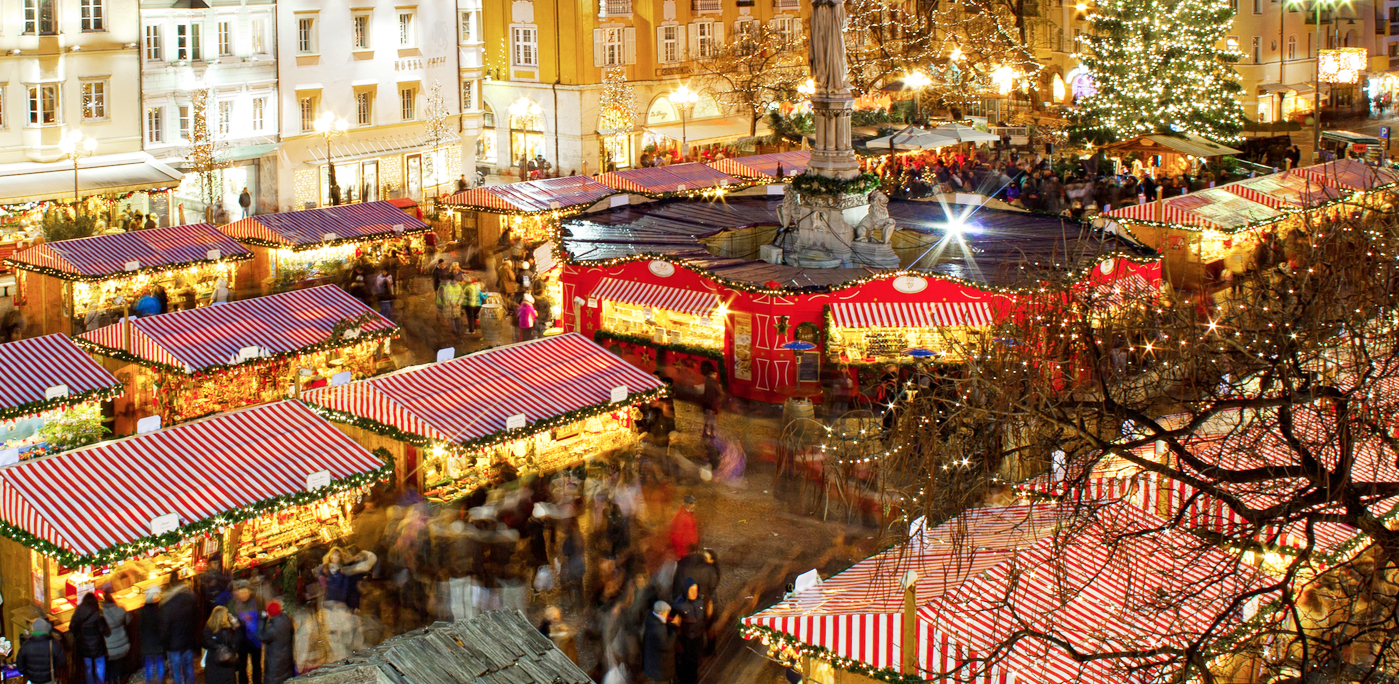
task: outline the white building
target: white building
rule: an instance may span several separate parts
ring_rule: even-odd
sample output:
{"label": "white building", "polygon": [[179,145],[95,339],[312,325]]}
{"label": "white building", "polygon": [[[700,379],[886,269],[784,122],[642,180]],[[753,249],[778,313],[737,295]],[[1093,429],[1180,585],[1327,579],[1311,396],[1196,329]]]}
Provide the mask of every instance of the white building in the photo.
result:
{"label": "white building", "polygon": [[478,158],[488,154],[493,158],[493,149],[481,149],[485,145],[495,143],[481,138],[485,116],[483,108],[484,99],[482,90],[485,71],[486,49],[482,19],[482,0],[457,0],[457,24],[460,110],[460,134],[463,142],[462,149],[461,173],[467,176],[468,181],[474,182],[477,167],[484,173],[491,173],[491,165],[481,165]]}
{"label": "white building", "polygon": [[253,211],[275,211],[278,206],[275,151],[278,129],[276,41],[276,6],[274,0],[175,0],[142,0],[141,12],[142,110],[144,114],[146,150],[168,164],[187,172],[175,200],[183,205],[187,222],[202,221],[205,198],[200,176],[187,162],[199,112],[195,103],[197,91],[208,91],[203,119],[214,142],[215,158],[229,165],[217,172],[217,186],[211,189],[214,206],[221,202],[232,218],[240,218],[238,197],[245,186],[254,199]]}
{"label": "white building", "polygon": [[[331,193],[326,164],[328,147],[332,150],[337,184],[342,190],[342,202],[408,197],[418,199],[453,190],[463,165],[460,126],[458,15],[455,3],[411,0],[364,0],[348,3],[319,0],[285,0],[277,4],[278,72],[282,145],[278,151],[278,203],[282,211],[329,204]],[[315,121],[325,112],[347,122],[347,132],[328,141],[316,130]],[[444,124],[434,132],[428,122],[436,117]]]}

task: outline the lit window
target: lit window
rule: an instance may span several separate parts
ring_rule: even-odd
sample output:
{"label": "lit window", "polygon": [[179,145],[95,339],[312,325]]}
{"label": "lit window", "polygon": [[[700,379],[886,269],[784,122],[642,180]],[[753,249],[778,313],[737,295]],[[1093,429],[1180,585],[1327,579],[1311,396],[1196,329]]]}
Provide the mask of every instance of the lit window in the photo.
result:
{"label": "lit window", "polygon": [[414,88],[405,88],[400,90],[401,110],[401,117],[403,121],[411,121],[415,119],[416,111],[416,107],[415,96],[416,92]]}
{"label": "lit window", "polygon": [[57,33],[56,0],[24,0],[24,29],[23,33],[31,35],[37,34],[42,35],[52,35]]}
{"label": "lit window", "polygon": [[362,91],[355,94],[356,114],[356,121],[358,125],[367,126],[372,124],[372,100],[370,92],[366,91]]}
{"label": "lit window", "polygon": [[41,84],[28,87],[29,124],[34,125],[52,125],[58,123],[57,115],[58,109],[59,88],[58,84]]}
{"label": "lit window", "polygon": [[163,141],[162,120],[163,122],[162,108],[158,107],[147,108],[146,118],[147,128],[147,143],[160,143]]}
{"label": "lit window", "polygon": [[360,50],[364,50],[370,48],[370,24],[368,15],[360,14],[352,17],[352,37],[354,48]]}
{"label": "lit window", "polygon": [[82,101],[82,115],[84,120],[100,120],[106,118],[105,105],[105,81],[87,81],[81,83]]}
{"label": "lit window", "polygon": [[314,18],[308,17],[298,19],[297,30],[298,52],[302,54],[312,54],[316,52],[315,35],[314,31],[315,27],[315,22]]}
{"label": "lit window", "polygon": [[259,132],[265,129],[265,113],[267,98],[262,97],[252,99],[252,131]]}
{"label": "lit window", "polygon": [[253,54],[265,54],[265,24],[262,18],[251,19],[249,26],[250,34],[249,39],[250,49]]}
{"label": "lit window", "polygon": [[462,111],[469,111],[475,109],[474,87],[475,81],[462,81]]}
{"label": "lit window", "polygon": [[233,54],[231,36],[231,22],[224,21],[217,24],[217,30],[218,52],[219,56],[229,56]]}
{"label": "lit window", "polygon": [[538,66],[538,59],[537,28],[531,27],[512,27],[512,62],[514,66],[531,67]]}
{"label": "lit window", "polygon": [[222,137],[227,137],[231,132],[231,126],[233,110],[233,103],[230,101],[220,101],[218,104],[218,134]]}
{"label": "lit window", "polygon": [[679,26],[662,26],[659,30],[660,57],[662,62],[667,63],[672,63],[680,61]]}
{"label": "lit window", "polygon": [[197,24],[181,24],[176,27],[177,32],[176,61],[198,61],[202,59],[202,53],[200,43],[201,26]]}
{"label": "lit window", "polygon": [[299,100],[300,123],[302,132],[310,132],[314,130],[315,111],[314,98],[305,97]]}
{"label": "lit window", "polygon": [[698,22],[696,26],[696,56],[700,58],[710,58],[716,56],[718,47],[715,34],[715,23],[711,21]]}
{"label": "lit window", "polygon": [[625,64],[624,32],[622,28],[606,28],[597,30],[601,32],[602,66],[620,66]]}
{"label": "lit window", "polygon": [[191,107],[188,105],[181,105],[178,107],[179,125],[179,133],[180,139],[187,141],[191,139]]}
{"label": "lit window", "polygon": [[415,44],[414,25],[414,15],[410,12],[400,12],[398,16],[400,47],[410,47]]}

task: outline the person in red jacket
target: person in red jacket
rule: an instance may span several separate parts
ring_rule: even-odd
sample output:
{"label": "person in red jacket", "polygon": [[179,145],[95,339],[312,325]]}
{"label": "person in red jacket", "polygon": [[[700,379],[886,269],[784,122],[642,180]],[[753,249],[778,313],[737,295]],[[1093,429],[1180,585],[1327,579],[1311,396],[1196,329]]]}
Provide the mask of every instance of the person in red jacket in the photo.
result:
{"label": "person in red jacket", "polygon": [[697,522],[694,513],[697,503],[696,498],[692,495],[686,495],[682,506],[672,520],[670,528],[670,540],[677,559],[682,558],[698,547],[699,537]]}

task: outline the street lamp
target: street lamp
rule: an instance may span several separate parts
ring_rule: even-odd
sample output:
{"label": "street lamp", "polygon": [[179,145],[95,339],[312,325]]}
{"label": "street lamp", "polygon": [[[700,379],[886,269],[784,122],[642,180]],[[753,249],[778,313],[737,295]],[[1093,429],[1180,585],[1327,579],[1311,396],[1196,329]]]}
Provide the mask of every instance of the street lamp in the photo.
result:
{"label": "street lamp", "polygon": [[915,71],[905,75],[903,79],[905,88],[915,90],[915,106],[914,121],[917,122],[921,120],[921,91],[931,84],[931,78],[920,71]]}
{"label": "street lamp", "polygon": [[80,194],[78,172],[80,157],[91,156],[94,152],[98,144],[97,138],[85,137],[81,131],[74,129],[67,132],[60,141],[59,146],[61,151],[72,160],[74,172],[74,184],[75,206],[80,200]]}
{"label": "street lamp", "polygon": [[698,102],[699,96],[697,92],[690,90],[686,85],[682,85],[671,93],[671,101],[677,103],[679,108],[682,120],[682,143],[681,150],[682,156],[688,156],[688,148],[686,128],[686,121],[687,117],[686,110],[687,107],[692,107]]}
{"label": "street lamp", "polygon": [[326,153],[328,168],[328,181],[330,188],[331,205],[339,205],[340,195],[335,175],[335,169],[332,157],[331,138],[346,134],[348,126],[346,119],[337,116],[330,111],[326,111],[314,121],[314,129],[323,136],[326,142]]}
{"label": "street lamp", "polygon": [[[1321,16],[1322,6],[1326,5],[1329,12],[1337,8],[1347,0],[1312,0],[1315,17],[1315,43],[1314,68],[1313,134],[1313,161],[1320,161],[1320,100],[1321,82],[1320,77],[1321,55]],[[1290,6],[1295,7],[1303,4],[1303,0],[1287,0]]]}

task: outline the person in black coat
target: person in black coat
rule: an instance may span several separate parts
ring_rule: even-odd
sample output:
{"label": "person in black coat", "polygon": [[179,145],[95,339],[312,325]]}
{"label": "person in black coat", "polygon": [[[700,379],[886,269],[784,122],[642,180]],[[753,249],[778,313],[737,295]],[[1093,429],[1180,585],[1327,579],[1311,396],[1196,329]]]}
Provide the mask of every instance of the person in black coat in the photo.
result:
{"label": "person in black coat", "polygon": [[53,637],[51,623],[40,617],[32,625],[30,638],[24,641],[16,657],[16,667],[30,684],[49,684],[59,679],[57,671],[64,662],[65,654],[61,639]]}
{"label": "person in black coat", "polygon": [[681,684],[697,684],[701,658],[706,648],[706,628],[707,624],[704,601],[700,596],[698,584],[692,579],[686,579],[682,584],[682,593],[673,604],[673,614],[679,617],[678,644],[675,669],[677,681]]}
{"label": "person in black coat", "polygon": [[145,680],[149,684],[162,684],[165,680],[165,665],[166,639],[163,629],[160,600],[160,591],[158,587],[153,587],[145,594],[145,605],[137,611],[137,631],[144,668]]}
{"label": "person in black coat", "polygon": [[194,684],[194,655],[199,646],[200,625],[197,602],[192,590],[185,583],[177,583],[166,593],[160,604],[161,627],[165,646],[170,659],[171,678],[174,684]]}
{"label": "person in black coat", "polygon": [[281,604],[272,600],[267,606],[263,614],[264,618],[258,625],[257,636],[262,643],[265,662],[263,684],[280,684],[295,676],[294,653],[294,643],[295,631],[292,619],[283,612]]}
{"label": "person in black coat", "polygon": [[671,617],[670,605],[663,601],[656,601],[653,606],[653,612],[646,617],[643,645],[643,672],[650,682],[658,684],[672,681],[676,675],[676,626],[680,616]]}
{"label": "person in black coat", "polygon": [[204,684],[236,684],[239,665],[238,655],[242,646],[243,628],[236,618],[223,606],[217,606],[213,610],[204,628],[202,642],[207,651],[204,661]]}
{"label": "person in black coat", "polygon": [[86,684],[101,684],[105,681],[106,661],[106,637],[110,632],[110,628],[101,610],[95,593],[88,593],[81,600],[70,622],[69,630],[74,642],[76,652],[81,659]]}

